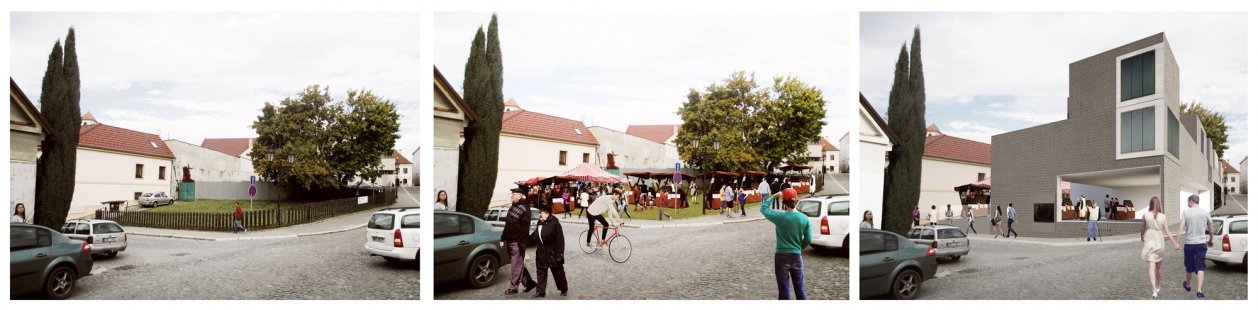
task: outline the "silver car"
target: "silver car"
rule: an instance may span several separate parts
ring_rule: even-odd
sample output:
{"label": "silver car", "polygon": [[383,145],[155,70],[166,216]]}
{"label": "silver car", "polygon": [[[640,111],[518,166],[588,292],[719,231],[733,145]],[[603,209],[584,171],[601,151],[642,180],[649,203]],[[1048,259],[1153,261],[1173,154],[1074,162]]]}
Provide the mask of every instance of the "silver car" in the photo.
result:
{"label": "silver car", "polygon": [[138,199],[139,203],[142,207],[155,207],[165,205],[169,205],[174,203],[174,199],[163,192],[157,192],[155,193],[145,193]]}
{"label": "silver car", "polygon": [[115,257],[120,252],[126,250],[128,245],[127,234],[121,226],[113,221],[92,219],[94,220],[70,220],[65,223],[61,229],[61,233],[74,240],[80,240],[92,246],[92,254],[103,254],[109,257]]}
{"label": "silver car", "polygon": [[934,249],[936,253],[936,257],[949,257],[955,261],[961,259],[961,256],[969,254],[970,248],[970,243],[965,232],[955,226],[937,225],[933,226],[919,226],[911,228],[908,234],[908,238],[917,244],[929,246]]}
{"label": "silver car", "polygon": [[[507,218],[510,205],[505,206],[489,208],[483,217],[485,221],[496,227],[505,227],[505,221]],[[530,208],[531,216],[529,231],[535,230],[538,221],[540,217],[540,210],[534,208]]]}

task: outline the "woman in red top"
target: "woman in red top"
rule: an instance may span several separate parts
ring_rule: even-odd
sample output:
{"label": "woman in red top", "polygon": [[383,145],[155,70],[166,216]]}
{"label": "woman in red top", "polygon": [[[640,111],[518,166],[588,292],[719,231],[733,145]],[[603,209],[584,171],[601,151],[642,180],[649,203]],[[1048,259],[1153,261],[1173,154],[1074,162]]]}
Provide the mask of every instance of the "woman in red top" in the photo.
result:
{"label": "woman in red top", "polygon": [[243,225],[243,212],[238,201],[235,205],[235,212],[234,216],[235,222],[235,232],[246,231],[248,230]]}

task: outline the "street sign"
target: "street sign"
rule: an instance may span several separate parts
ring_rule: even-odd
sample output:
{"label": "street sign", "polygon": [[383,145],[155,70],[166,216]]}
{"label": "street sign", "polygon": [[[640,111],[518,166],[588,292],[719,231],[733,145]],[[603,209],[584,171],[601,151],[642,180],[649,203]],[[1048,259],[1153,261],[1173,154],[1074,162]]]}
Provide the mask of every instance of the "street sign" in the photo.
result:
{"label": "street sign", "polygon": [[256,185],[251,184],[248,188],[248,193],[251,198],[251,199],[256,196],[257,192],[257,188]]}
{"label": "street sign", "polygon": [[362,204],[367,204],[369,201],[369,197],[367,196],[359,196],[358,199],[357,203],[361,205]]}
{"label": "street sign", "polygon": [[253,185],[256,183],[256,176],[250,176],[250,184]]}
{"label": "street sign", "polygon": [[675,172],[673,175],[673,183],[676,184],[681,182],[682,181],[682,177],[680,172]]}
{"label": "street sign", "polygon": [[681,170],[681,164],[679,163],[675,163],[675,172],[680,172]]}

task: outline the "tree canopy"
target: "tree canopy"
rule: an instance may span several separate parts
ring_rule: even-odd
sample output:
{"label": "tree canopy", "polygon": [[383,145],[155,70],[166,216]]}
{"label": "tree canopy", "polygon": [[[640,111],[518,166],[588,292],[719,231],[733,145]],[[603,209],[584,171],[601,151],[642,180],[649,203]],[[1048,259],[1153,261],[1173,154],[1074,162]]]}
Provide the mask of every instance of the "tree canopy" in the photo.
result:
{"label": "tree canopy", "polygon": [[457,194],[458,200],[454,210],[475,215],[483,214],[489,205],[497,179],[499,151],[499,134],[501,130],[504,105],[502,92],[503,78],[502,54],[499,42],[497,17],[494,13],[488,27],[488,34],[481,28],[477,29],[465,68],[463,86],[463,98],[476,117],[477,121],[466,126],[463,133],[464,141],[460,150],[460,157]]}
{"label": "tree canopy", "polygon": [[47,68],[43,78],[40,99],[40,112],[46,120],[50,134],[46,135],[41,143],[41,153],[39,162],[36,166],[36,195],[33,210],[27,216],[34,216],[33,223],[58,230],[65,221],[71,206],[75,185],[77,150],[81,120],[79,101],[80,97],[80,81],[74,29],[70,28],[66,37],[64,49],[59,41],[55,43],[50,53]]}
{"label": "tree canopy", "polygon": [[1200,102],[1193,102],[1181,103],[1179,107],[1182,115],[1196,115],[1200,120],[1207,137],[1211,140],[1211,147],[1216,152],[1217,158],[1223,158],[1224,152],[1228,149],[1229,129],[1226,123],[1225,117],[1220,113],[1211,110],[1205,107]]}

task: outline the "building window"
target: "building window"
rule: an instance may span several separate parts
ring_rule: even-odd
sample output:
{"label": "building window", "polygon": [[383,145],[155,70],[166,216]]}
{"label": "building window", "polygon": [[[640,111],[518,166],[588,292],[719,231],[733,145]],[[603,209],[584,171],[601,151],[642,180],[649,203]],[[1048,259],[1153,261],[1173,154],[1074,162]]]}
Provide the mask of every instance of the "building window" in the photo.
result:
{"label": "building window", "polygon": [[1124,101],[1149,95],[1154,94],[1155,90],[1155,67],[1154,50],[1149,52],[1135,56],[1122,60],[1121,67],[1121,82],[1122,100]]}
{"label": "building window", "polygon": [[590,154],[588,153],[583,153],[583,162],[585,163],[589,163],[590,161]]}
{"label": "building window", "polygon": [[567,165],[567,151],[562,151],[562,149],[559,153],[559,165],[563,166]]}
{"label": "building window", "polygon": [[1122,113],[1121,122],[1121,153],[1127,153],[1154,150],[1154,118],[1155,112],[1153,107],[1149,107]]}
{"label": "building window", "polygon": [[1167,139],[1167,148],[1168,152],[1177,158],[1179,157],[1179,140],[1178,129],[1180,124],[1174,115],[1168,108],[1167,115],[1166,135]]}
{"label": "building window", "polygon": [[165,180],[166,178],[166,167],[164,166],[159,166],[159,176],[158,174],[159,180]]}
{"label": "building window", "polygon": [[986,179],[986,173],[978,173],[977,176],[977,180],[980,182]]}
{"label": "building window", "polygon": [[136,164],[135,167],[135,178],[138,179],[142,179],[143,177],[143,164]]}
{"label": "building window", "polygon": [[142,193],[140,192],[134,192],[134,196],[133,200],[137,200],[141,197]]}
{"label": "building window", "polygon": [[1228,182],[1236,182],[1236,178],[1233,176],[1234,177],[1230,177],[1230,181]]}
{"label": "building window", "polygon": [[402,168],[403,172],[401,173],[406,174],[410,173],[407,171],[410,169],[406,168]]}

